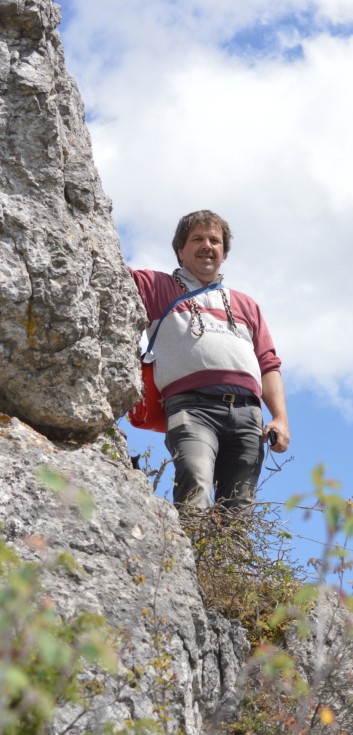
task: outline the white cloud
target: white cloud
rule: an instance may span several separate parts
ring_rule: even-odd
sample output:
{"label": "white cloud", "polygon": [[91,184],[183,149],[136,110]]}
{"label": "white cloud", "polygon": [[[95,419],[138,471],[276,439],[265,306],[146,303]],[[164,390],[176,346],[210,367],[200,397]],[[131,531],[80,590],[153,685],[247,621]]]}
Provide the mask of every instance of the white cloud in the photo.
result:
{"label": "white cloud", "polygon": [[[131,2],[76,0],[79,15],[65,33],[66,55],[78,81],[88,108],[95,113],[90,127],[96,160],[106,191],[112,196],[118,225],[126,233],[122,245],[131,249],[133,265],[171,270],[175,265],[170,243],[179,216],[196,208],[212,208],[229,220],[236,236],[225,270],[229,284],[252,294],[261,304],[293,384],[324,389],[337,404],[352,395],[353,332],[351,274],[353,263],[352,234],[353,214],[353,138],[353,103],[350,91],[353,56],[353,40],[323,32],[302,38],[300,27],[280,31],[283,45],[301,43],[303,56],[290,64],[280,57],[252,61],[227,54],[219,45],[225,21],[229,39],[236,29],[258,19],[270,24],[282,12],[309,10],[308,1],[270,3],[263,0],[204,2]],[[342,1],[319,0],[317,12],[334,22],[353,20],[353,4]]]}
{"label": "white cloud", "polygon": [[340,24],[341,23],[349,23],[353,21],[353,6],[351,0],[317,0],[317,5],[319,12],[323,18],[327,19],[334,23]]}

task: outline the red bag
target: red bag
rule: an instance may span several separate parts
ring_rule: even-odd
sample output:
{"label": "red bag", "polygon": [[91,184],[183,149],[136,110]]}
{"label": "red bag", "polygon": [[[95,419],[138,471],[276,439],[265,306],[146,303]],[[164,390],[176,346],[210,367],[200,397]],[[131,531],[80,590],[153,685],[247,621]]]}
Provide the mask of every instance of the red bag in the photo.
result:
{"label": "red bag", "polygon": [[166,433],[166,425],[165,414],[162,402],[161,394],[155,385],[153,375],[153,363],[144,363],[142,355],[141,360],[142,377],[144,385],[144,394],[141,401],[128,411],[128,417],[132,426],[137,428]]}

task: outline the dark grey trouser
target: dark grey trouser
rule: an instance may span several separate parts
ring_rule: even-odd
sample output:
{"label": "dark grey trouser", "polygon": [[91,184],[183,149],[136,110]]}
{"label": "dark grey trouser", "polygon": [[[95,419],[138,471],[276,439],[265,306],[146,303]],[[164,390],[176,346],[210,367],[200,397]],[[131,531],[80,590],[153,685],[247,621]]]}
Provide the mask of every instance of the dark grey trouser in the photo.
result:
{"label": "dark grey trouser", "polygon": [[257,405],[229,404],[223,402],[221,397],[205,396],[196,392],[189,392],[168,398],[165,403],[167,422],[166,447],[174,459],[175,473],[174,502],[178,505],[185,502],[197,508],[204,509],[212,503],[212,490],[215,485],[215,502],[221,502],[229,509],[246,509],[254,499],[258,480],[264,456],[262,429],[263,424],[261,408]]}

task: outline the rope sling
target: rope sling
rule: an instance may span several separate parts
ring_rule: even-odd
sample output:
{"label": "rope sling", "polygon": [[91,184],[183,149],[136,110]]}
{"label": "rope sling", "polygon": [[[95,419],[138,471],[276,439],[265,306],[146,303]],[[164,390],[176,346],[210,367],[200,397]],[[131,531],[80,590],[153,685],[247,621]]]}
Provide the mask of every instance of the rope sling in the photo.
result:
{"label": "rope sling", "polygon": [[[199,307],[195,298],[193,297],[188,300],[191,312],[191,324],[190,322],[191,333],[196,337],[202,337],[205,331],[206,326],[202,318]],[[218,288],[221,295],[225,311],[232,331],[237,337],[241,336],[234,319],[224,288]],[[176,270],[172,273],[174,279],[183,291],[187,294],[189,290],[178,275]]]}

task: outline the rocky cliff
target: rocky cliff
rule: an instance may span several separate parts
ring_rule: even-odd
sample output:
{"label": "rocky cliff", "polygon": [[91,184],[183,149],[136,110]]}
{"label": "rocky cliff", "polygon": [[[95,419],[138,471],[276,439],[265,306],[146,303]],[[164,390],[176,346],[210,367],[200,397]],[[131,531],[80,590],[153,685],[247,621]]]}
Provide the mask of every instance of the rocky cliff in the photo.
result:
{"label": "rocky cliff", "polygon": [[[248,646],[241,627],[205,610],[196,577],[192,552],[173,508],[155,497],[144,475],[133,470],[123,436],[118,437],[113,460],[100,449],[107,438],[99,435],[140,396],[138,346],[145,319],[142,305],[122,259],[107,197],[103,193],[94,163],[81,100],[76,85],[65,70],[63,52],[58,32],[59,8],[49,0],[0,0],[0,248],[0,452],[2,537],[26,559],[48,558],[58,550],[70,551],[83,573],[66,575],[43,564],[44,587],[64,617],[69,618],[82,609],[102,613],[112,626],[130,636],[123,667],[148,670],[154,654],[153,626],[142,610],[150,610],[163,619],[163,636],[175,678],[170,713],[171,732],[181,726],[187,735],[198,735],[224,717],[234,717],[238,701],[235,686],[240,664]],[[154,693],[147,673],[137,690],[111,676],[93,708],[70,732],[98,734],[107,719],[121,727],[126,719],[152,716]],[[56,469],[70,488],[84,487],[95,502],[94,516],[87,524],[70,504],[67,509],[39,483],[36,472],[40,465]],[[62,732],[78,713],[68,707],[59,713],[53,732]],[[42,538],[41,550],[27,540]],[[166,558],[172,561],[164,574]]]}
{"label": "rocky cliff", "polygon": [[[151,717],[154,703],[153,671],[148,669],[156,653],[153,641],[154,626],[145,611],[149,610],[162,621],[163,648],[171,657],[170,670],[177,675],[169,709],[171,733],[180,725],[187,735],[198,735],[206,730],[206,722],[217,733],[217,721],[235,717],[239,700],[236,691],[236,682],[243,658],[249,647],[243,631],[236,622],[230,623],[216,613],[206,613],[196,580],[193,556],[189,541],[181,530],[175,509],[154,496],[148,482],[142,473],[132,469],[123,435],[118,436],[115,448],[118,458],[114,461],[102,452],[103,437],[88,445],[54,443],[17,419],[2,417],[0,421],[0,475],[2,479],[0,516],[3,526],[2,536],[26,559],[47,560],[57,552],[70,551],[81,571],[68,574],[49,565],[43,577],[45,588],[64,617],[71,618],[82,609],[104,615],[110,624],[128,635],[130,645],[122,655],[125,668],[142,668],[144,673],[139,689],[130,688],[127,678],[123,683],[114,676],[108,677],[103,695],[97,696],[94,707],[70,732],[76,735],[89,731],[99,735],[102,723],[108,720],[122,727],[126,719]],[[71,501],[66,507],[37,480],[36,471],[42,466],[60,472],[70,491],[83,487],[89,492],[96,506],[89,523],[82,519]],[[53,733],[62,732],[75,718],[80,708],[67,707],[57,718]],[[30,539],[43,539],[40,550]]]}
{"label": "rocky cliff", "polygon": [[57,27],[60,7],[49,0],[0,0],[0,189],[0,227],[1,249],[0,278],[0,409],[30,422],[48,435],[64,437],[71,435],[95,436],[135,401],[141,389],[137,356],[140,332],[144,322],[144,312],[120,253],[118,239],[110,214],[111,204],[103,192],[92,158],[91,145],[85,122],[83,105],[75,83],[65,70],[62,46]]}

